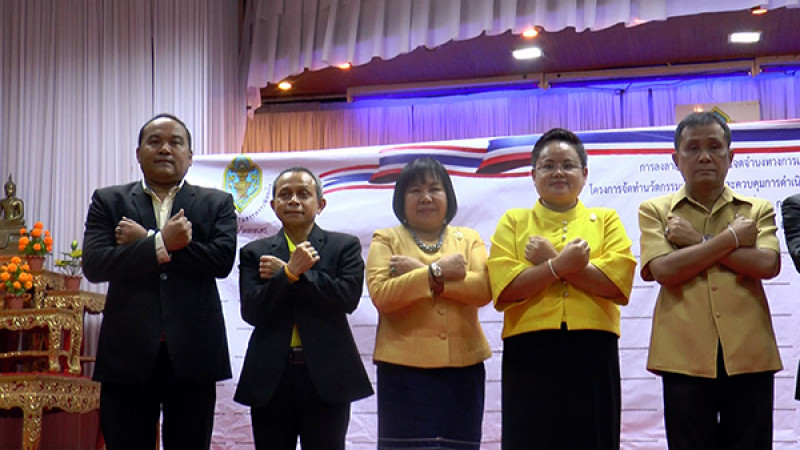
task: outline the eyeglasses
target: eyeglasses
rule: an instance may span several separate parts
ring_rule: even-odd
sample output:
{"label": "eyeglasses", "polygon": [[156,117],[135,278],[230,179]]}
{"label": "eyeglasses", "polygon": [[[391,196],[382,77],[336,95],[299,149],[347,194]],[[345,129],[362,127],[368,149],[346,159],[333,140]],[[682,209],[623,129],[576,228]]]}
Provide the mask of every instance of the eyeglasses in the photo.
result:
{"label": "eyeglasses", "polygon": [[539,164],[534,167],[534,169],[539,171],[542,173],[552,173],[556,171],[556,170],[560,170],[564,173],[572,173],[580,170],[584,167],[579,164],[568,162],[562,164],[548,163]]}

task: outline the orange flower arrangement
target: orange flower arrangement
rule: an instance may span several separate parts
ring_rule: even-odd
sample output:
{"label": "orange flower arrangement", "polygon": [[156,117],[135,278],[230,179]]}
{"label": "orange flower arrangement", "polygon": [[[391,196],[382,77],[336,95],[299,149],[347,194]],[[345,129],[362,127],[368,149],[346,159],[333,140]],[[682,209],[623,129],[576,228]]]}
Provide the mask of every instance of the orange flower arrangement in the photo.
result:
{"label": "orange flower arrangement", "polygon": [[0,286],[9,294],[18,296],[23,294],[33,286],[33,278],[30,273],[30,269],[27,263],[23,263],[21,257],[13,256],[8,264],[3,264],[0,268]]}
{"label": "orange flower arrangement", "polygon": [[24,228],[20,228],[19,251],[22,253],[28,255],[44,255],[52,252],[52,247],[53,241],[49,230],[45,230],[43,224],[40,222],[36,222],[30,232]]}

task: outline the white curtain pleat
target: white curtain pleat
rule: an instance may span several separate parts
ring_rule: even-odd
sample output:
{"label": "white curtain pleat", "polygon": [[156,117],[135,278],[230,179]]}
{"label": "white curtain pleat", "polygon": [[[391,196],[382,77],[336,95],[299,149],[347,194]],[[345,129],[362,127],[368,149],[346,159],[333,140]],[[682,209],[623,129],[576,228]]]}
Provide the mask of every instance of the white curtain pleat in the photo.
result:
{"label": "white curtain pleat", "polygon": [[779,76],[767,78],[760,86],[760,94],[761,98],[773,98],[773,102],[765,103],[761,103],[762,118],[767,119],[778,119],[790,117],[800,117],[800,76],[796,76],[791,78]]}
{"label": "white curtain pleat", "polygon": [[650,110],[650,106],[652,102],[652,94],[649,88],[631,89],[626,91],[620,118],[621,128],[633,128],[648,127],[652,124],[656,123]]}
{"label": "white curtain pleat", "polygon": [[498,98],[492,98],[465,102],[441,103],[423,103],[413,106],[412,131],[415,142],[457,139],[464,137],[505,136],[510,133],[508,121],[508,103],[506,99]]}
{"label": "white curtain pleat", "polygon": [[[245,99],[238,68],[238,12],[229,1],[221,0],[174,0],[167,2],[157,1],[153,3],[153,24],[154,70],[153,103],[155,112],[171,112],[184,120],[192,133],[195,154],[237,153],[241,150],[240,141],[245,125]],[[220,118],[219,124],[208,119],[216,115]]]}
{"label": "white curtain pleat", "polygon": [[[708,12],[723,11],[730,11],[750,9],[755,6],[764,6],[773,9],[780,7],[795,7],[800,6],[800,0],[771,0],[765,1],[743,0],[726,0],[722,1],[710,0],[669,0],[667,3],[667,13],[668,17],[683,15],[699,14]],[[640,0],[644,3],[650,3],[646,0]]]}

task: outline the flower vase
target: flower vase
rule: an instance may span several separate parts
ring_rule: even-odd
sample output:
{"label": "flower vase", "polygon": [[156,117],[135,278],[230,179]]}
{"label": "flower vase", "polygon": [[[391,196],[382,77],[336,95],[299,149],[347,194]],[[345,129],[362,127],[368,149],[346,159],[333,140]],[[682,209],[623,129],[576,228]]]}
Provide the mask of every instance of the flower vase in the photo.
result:
{"label": "flower vase", "polygon": [[64,284],[65,290],[76,291],[80,289],[80,285],[82,277],[79,275],[65,275],[64,278]]}
{"label": "flower vase", "polygon": [[5,309],[12,310],[18,309],[22,309],[26,300],[27,300],[30,294],[14,295],[10,294],[6,294],[4,300],[5,300],[4,305]]}
{"label": "flower vase", "polygon": [[45,256],[39,255],[26,255],[25,258],[30,268],[31,273],[41,273],[42,271],[45,260]]}

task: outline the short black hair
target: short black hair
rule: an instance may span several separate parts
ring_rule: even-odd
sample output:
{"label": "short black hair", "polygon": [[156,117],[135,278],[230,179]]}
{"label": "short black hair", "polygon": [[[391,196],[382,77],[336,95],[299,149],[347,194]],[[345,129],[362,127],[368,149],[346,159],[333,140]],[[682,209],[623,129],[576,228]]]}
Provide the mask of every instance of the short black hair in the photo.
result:
{"label": "short black hair", "polygon": [[393,197],[393,208],[395,215],[401,223],[406,223],[407,219],[405,212],[405,194],[410,185],[416,182],[424,182],[427,175],[442,183],[445,191],[447,202],[447,209],[445,219],[445,224],[449,223],[457,213],[458,206],[455,193],[450,176],[444,166],[436,159],[429,157],[422,157],[414,159],[410,162],[402,169],[396,182]]}
{"label": "short black hair", "polygon": [[278,180],[284,175],[288,173],[303,172],[309,174],[313,178],[315,185],[315,189],[317,197],[317,201],[323,198],[323,188],[322,183],[319,177],[309,169],[304,167],[299,166],[295,166],[286,169],[280,172],[275,178],[272,185],[272,195],[273,199],[275,198],[277,185]]}
{"label": "short black hair", "polygon": [[532,168],[535,168],[538,159],[543,149],[551,142],[555,141],[560,142],[564,142],[573,146],[578,156],[583,167],[588,166],[588,157],[584,145],[578,136],[574,133],[568,130],[561,128],[553,128],[544,133],[536,142],[531,152],[531,162]]}
{"label": "short black hair", "polygon": [[149,120],[141,127],[138,135],[137,144],[138,147],[141,147],[144,136],[144,129],[150,124],[158,119],[162,118],[166,118],[172,120],[176,122],[183,127],[187,134],[188,148],[192,151],[192,141],[191,134],[188,128],[185,123],[176,116],[172,114],[168,113],[160,113]]}
{"label": "short black hair", "polygon": [[674,145],[676,152],[679,148],[681,135],[684,129],[688,128],[692,128],[710,125],[716,123],[722,128],[726,144],[730,148],[732,138],[730,129],[725,119],[717,113],[705,111],[703,112],[694,112],[686,116],[677,126],[674,136]]}

